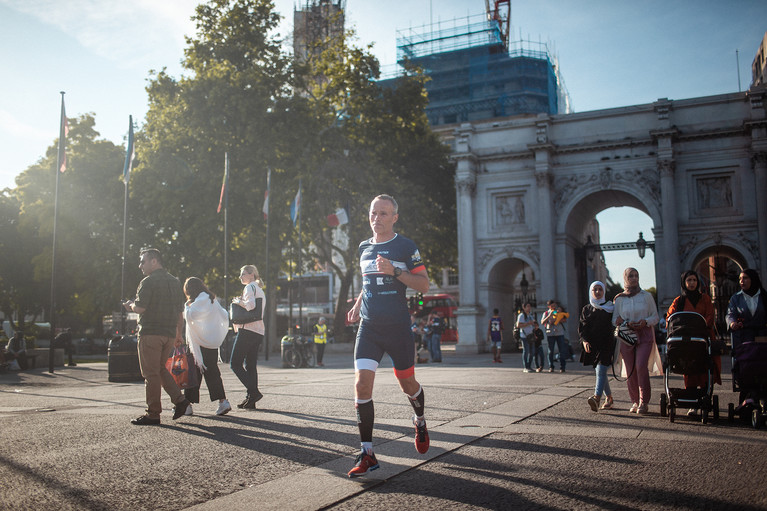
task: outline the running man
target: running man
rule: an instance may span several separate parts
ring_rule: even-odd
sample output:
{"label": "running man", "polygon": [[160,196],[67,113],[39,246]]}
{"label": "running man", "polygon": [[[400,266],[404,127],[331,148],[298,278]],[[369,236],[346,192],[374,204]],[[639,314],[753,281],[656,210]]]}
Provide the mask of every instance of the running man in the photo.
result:
{"label": "running man", "polygon": [[414,242],[394,232],[393,228],[398,219],[398,204],[390,195],[378,195],[370,204],[369,221],[373,236],[360,244],[359,251],[363,285],[359,296],[347,316],[349,322],[354,323],[361,319],[355,346],[355,406],[361,441],[361,451],[356,460],[356,465],[347,473],[350,478],[357,477],[379,468],[372,446],[374,411],[372,396],[376,370],[385,352],[393,361],[395,375],[403,392],[407,395],[414,410],[415,446],[418,453],[425,454],[429,447],[429,438],[424,417],[424,393],[414,374],[413,344],[410,332],[410,319],[405,292],[408,287],[425,294],[428,290],[429,281],[426,269]]}

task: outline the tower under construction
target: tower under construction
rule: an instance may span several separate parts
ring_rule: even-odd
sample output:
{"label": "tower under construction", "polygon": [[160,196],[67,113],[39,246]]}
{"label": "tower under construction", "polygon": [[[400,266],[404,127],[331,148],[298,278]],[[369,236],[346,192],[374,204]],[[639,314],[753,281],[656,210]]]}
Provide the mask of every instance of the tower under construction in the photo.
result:
{"label": "tower under construction", "polygon": [[293,49],[295,58],[300,61],[306,61],[309,54],[322,51],[324,42],[343,33],[344,29],[346,0],[306,0],[301,7],[294,10]]}
{"label": "tower under construction", "polygon": [[[510,41],[510,0],[497,0],[491,5],[486,1],[487,10],[485,14],[398,31],[397,44],[397,60],[401,67],[407,62],[420,66],[430,78],[426,85],[429,101],[426,111],[431,125],[438,125],[514,115],[544,113],[553,114],[570,112],[569,98],[555,58],[544,43],[520,39]],[[384,85],[392,85],[394,80],[383,80]]]}

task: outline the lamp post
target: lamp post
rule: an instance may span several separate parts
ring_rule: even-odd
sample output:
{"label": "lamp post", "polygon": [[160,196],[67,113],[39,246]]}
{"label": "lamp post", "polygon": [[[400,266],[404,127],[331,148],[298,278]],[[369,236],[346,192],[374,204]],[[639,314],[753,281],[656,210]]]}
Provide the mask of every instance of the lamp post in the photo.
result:
{"label": "lamp post", "polygon": [[645,255],[647,246],[647,242],[644,240],[642,232],[639,232],[639,237],[637,241],[636,240],[636,245],[638,253],[640,259],[643,259]]}

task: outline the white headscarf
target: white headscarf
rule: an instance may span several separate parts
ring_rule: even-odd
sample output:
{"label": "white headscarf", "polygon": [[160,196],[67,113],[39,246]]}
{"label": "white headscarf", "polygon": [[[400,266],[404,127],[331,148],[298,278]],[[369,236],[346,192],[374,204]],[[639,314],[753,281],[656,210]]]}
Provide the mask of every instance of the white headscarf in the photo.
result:
{"label": "white headscarf", "polygon": [[600,302],[597,302],[596,298],[594,298],[593,293],[594,287],[598,285],[606,292],[606,288],[604,284],[600,281],[595,281],[590,285],[589,292],[589,301],[591,305],[595,308],[604,310],[609,313],[612,314],[614,310],[614,305],[611,301],[607,301],[604,296],[604,294]]}

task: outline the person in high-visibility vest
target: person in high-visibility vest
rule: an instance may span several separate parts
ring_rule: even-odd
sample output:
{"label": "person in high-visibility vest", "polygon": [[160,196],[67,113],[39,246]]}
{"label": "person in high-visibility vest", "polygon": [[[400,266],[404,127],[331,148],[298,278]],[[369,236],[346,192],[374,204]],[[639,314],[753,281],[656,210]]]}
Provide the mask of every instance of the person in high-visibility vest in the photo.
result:
{"label": "person in high-visibility vest", "polygon": [[313,326],[314,341],[317,352],[317,365],[321,367],[324,366],[323,359],[324,352],[327,341],[327,327],[324,317],[320,317],[317,324]]}

